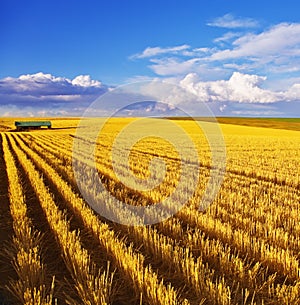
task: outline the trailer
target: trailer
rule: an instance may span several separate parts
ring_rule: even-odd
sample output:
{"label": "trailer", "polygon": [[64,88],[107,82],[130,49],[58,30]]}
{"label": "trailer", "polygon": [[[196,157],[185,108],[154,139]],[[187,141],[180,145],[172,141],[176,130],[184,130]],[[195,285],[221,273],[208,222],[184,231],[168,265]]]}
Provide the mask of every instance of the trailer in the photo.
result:
{"label": "trailer", "polygon": [[51,121],[16,121],[15,124],[16,128],[18,131],[29,130],[36,129],[40,129],[43,127],[47,127],[48,129],[52,128],[52,126]]}

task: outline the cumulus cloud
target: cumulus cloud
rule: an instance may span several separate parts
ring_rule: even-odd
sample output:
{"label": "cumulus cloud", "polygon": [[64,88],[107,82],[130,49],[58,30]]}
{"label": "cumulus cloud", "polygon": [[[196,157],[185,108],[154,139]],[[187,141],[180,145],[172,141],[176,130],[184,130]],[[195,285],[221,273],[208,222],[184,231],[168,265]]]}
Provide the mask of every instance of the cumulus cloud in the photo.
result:
{"label": "cumulus cloud", "polygon": [[45,74],[41,72],[34,74],[28,74],[22,75],[16,78],[12,77],[7,77],[0,80],[0,110],[2,115],[13,114],[17,115],[21,108],[26,115],[33,113],[39,114],[46,110],[50,114],[63,115],[66,111],[73,114],[79,114],[79,109],[83,110],[88,104],[100,95],[106,92],[109,88],[98,80],[94,80],[88,75],[80,75],[72,79],[61,77],[57,77],[50,74]]}
{"label": "cumulus cloud", "polygon": [[[197,73],[190,73],[181,79],[170,78],[163,81],[179,86],[187,90],[185,91],[178,89],[148,85],[149,92],[159,100],[173,105],[185,111],[190,115],[197,116],[211,116],[211,112],[216,116],[265,116],[300,117],[300,83],[290,86],[287,90],[281,91],[275,91],[264,88],[267,77],[253,74],[245,74],[238,72],[234,72],[229,78],[215,81],[202,81],[200,77]],[[209,111],[203,106],[204,104],[208,106]],[[189,91],[194,95],[188,95]]]}
{"label": "cumulus cloud", "polygon": [[285,91],[274,91],[261,88],[266,80],[265,76],[245,74],[238,72],[234,72],[228,80],[207,81],[205,82],[200,80],[199,76],[195,73],[189,73],[180,81],[180,85],[197,96],[204,102],[218,102],[222,103],[226,102],[243,103],[249,103],[264,104],[280,102],[300,101],[300,84],[294,84]]}
{"label": "cumulus cloud", "polygon": [[[187,114],[194,116],[211,116],[212,113],[217,116],[230,116],[234,115],[255,116],[300,116],[300,84],[294,84],[284,91],[275,91],[269,90],[264,87],[266,80],[265,76],[250,74],[245,74],[238,72],[234,72],[229,78],[215,81],[202,81],[197,73],[190,73],[182,78],[171,78],[165,79],[161,82],[157,80],[141,85],[143,95],[148,96],[148,100],[164,102],[174,106],[173,113],[181,109]],[[164,111],[160,111],[160,114],[165,116],[172,115],[170,109]]]}
{"label": "cumulus cloud", "polygon": [[215,27],[227,28],[231,29],[240,28],[254,28],[259,26],[259,22],[251,18],[239,18],[229,13],[221,17],[216,18],[210,22],[207,23],[207,25]]}
{"label": "cumulus cloud", "polygon": [[88,88],[86,87],[94,87],[99,88],[103,85],[97,80],[92,80],[90,76],[88,75],[80,75],[76,77],[71,81],[72,85]]}
{"label": "cumulus cloud", "polygon": [[92,80],[89,75],[80,75],[76,77],[72,80],[64,77],[56,77],[50,74],[46,74],[39,72],[40,73],[22,75],[17,78],[9,77],[4,78],[0,80],[0,93],[14,94],[15,93],[32,94],[33,96],[54,95],[63,95],[86,94],[106,89],[106,86],[100,82],[96,80]]}

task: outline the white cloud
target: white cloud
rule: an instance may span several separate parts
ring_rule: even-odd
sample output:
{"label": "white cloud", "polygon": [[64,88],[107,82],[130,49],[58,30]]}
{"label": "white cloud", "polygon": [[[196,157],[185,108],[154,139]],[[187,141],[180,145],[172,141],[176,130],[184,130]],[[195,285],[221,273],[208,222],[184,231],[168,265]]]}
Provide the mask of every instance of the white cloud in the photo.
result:
{"label": "white cloud", "polygon": [[211,49],[206,47],[201,47],[203,48],[194,48],[193,51],[195,52],[208,53],[212,50]]}
{"label": "white cloud", "polygon": [[300,100],[300,83],[295,83],[297,84],[293,84],[285,93],[285,97],[286,99],[291,101],[296,100]]}
{"label": "white cloud", "polygon": [[[67,79],[65,78],[52,76],[51,74],[47,74],[40,72],[33,74],[27,74],[19,76],[19,78],[18,79],[22,81],[35,82],[45,83],[50,81],[53,82],[59,82],[64,81]],[[9,77],[6,79],[14,80],[14,78]]]}
{"label": "white cloud", "polygon": [[233,48],[219,51],[212,54],[210,60],[223,60],[247,57],[262,60],[266,63],[271,61],[280,60],[284,62],[292,56],[300,56],[300,24],[295,24],[282,23],[258,34],[249,33],[235,40],[232,44]]}
{"label": "white cloud", "polygon": [[199,60],[198,58],[195,58],[187,60],[181,60],[171,57],[173,58],[155,59],[150,59],[151,63],[154,63],[149,67],[157,74],[163,76],[176,75],[180,74],[184,74],[188,72],[192,69],[193,69],[195,65]]}
{"label": "white cloud", "polygon": [[[180,109],[193,116],[205,115],[212,115],[203,104],[204,102],[215,115],[226,116],[230,115],[261,116],[300,116],[300,84],[292,86],[287,90],[283,91],[274,91],[263,88],[267,77],[253,74],[246,74],[235,72],[227,79],[223,79],[215,81],[202,81],[197,73],[190,73],[182,78],[165,78],[162,83],[156,80],[142,85],[141,93],[149,98],[144,100],[155,100],[170,104],[174,106],[174,112]],[[161,111],[162,116],[164,111]]]}
{"label": "white cloud", "polygon": [[225,34],[213,40],[216,43],[222,43],[227,42],[233,39],[234,38],[241,36],[242,34],[238,32],[239,33],[231,32],[226,32]]}
{"label": "white cloud", "polygon": [[225,14],[224,16],[216,18],[207,24],[207,25],[215,27],[228,28],[232,29],[239,28],[254,28],[259,26],[259,22],[251,18],[239,18],[235,17],[231,14]]}
{"label": "white cloud", "polygon": [[100,81],[96,80],[92,80],[90,76],[91,75],[80,75],[76,77],[70,82],[74,85],[84,87],[96,87],[100,88],[102,85]]}
{"label": "white cloud", "polygon": [[137,59],[153,57],[158,55],[165,54],[176,54],[186,50],[190,48],[190,46],[186,44],[183,45],[170,47],[163,48],[159,47],[148,47],[141,53],[136,54],[131,56],[130,58],[133,59]]}
{"label": "white cloud", "polygon": [[[184,45],[176,47],[164,48],[147,48],[141,53],[135,56],[135,58],[148,58],[150,63],[149,66],[157,75],[164,76],[176,76],[195,72],[199,74],[207,80],[212,80],[227,77],[231,74],[236,71],[247,74],[262,74],[272,77],[272,75],[289,74],[289,77],[295,77],[300,70],[300,23],[281,23],[256,33],[238,29],[238,31],[231,30],[218,37],[212,42],[214,46],[191,47]],[[233,19],[227,15],[226,20]]]}
{"label": "white cloud", "polygon": [[200,57],[191,58],[186,60],[179,58],[173,57],[167,57],[162,59],[158,59],[154,58],[150,60],[151,64],[149,66],[158,76],[165,77],[169,77],[167,78],[173,77],[177,78],[192,72],[192,71],[200,75],[206,79],[214,79],[228,76],[230,73],[225,69],[219,66],[213,66],[209,64],[206,60],[204,60]]}
{"label": "white cloud", "polygon": [[198,75],[194,73],[187,74],[180,82],[180,85],[200,98],[204,102],[218,102],[222,103],[226,102],[243,103],[252,103],[265,104],[286,101],[286,102],[293,101],[300,101],[300,83],[292,85],[287,91],[273,91],[261,88],[266,80],[266,77],[257,75],[243,74],[235,71],[228,80],[206,81],[207,82],[201,81]]}

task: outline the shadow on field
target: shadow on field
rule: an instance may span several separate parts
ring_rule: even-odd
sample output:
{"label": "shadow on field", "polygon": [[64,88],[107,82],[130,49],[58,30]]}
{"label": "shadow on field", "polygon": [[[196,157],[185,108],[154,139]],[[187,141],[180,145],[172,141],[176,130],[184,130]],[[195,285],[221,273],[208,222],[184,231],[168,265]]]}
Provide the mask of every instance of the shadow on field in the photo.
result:
{"label": "shadow on field", "polygon": [[11,133],[18,132],[24,132],[41,131],[48,131],[59,130],[63,130],[76,129],[76,127],[55,127],[53,128],[48,128],[50,129],[46,128],[34,129],[21,130],[13,129],[7,130],[4,132],[13,132]]}
{"label": "shadow on field", "polygon": [[0,198],[0,246],[1,244],[0,251],[0,305],[9,304],[14,304],[7,299],[13,299],[10,293],[6,290],[5,286],[8,285],[10,280],[17,280],[17,275],[15,272],[11,262],[12,259],[9,255],[9,253],[13,253],[11,246],[12,242],[13,230],[13,222],[10,211],[9,191],[8,176],[7,178],[6,167],[5,162],[3,154],[2,141],[2,137],[0,136]]}

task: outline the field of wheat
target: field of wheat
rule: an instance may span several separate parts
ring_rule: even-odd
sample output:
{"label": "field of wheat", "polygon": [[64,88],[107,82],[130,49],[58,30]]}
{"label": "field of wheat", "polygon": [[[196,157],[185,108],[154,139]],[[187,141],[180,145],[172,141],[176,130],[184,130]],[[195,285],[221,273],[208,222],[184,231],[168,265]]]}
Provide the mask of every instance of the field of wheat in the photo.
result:
{"label": "field of wheat", "polygon": [[[13,120],[1,121],[0,146],[0,239],[1,248],[0,266],[0,304],[130,304],[164,305],[168,304],[247,305],[300,305],[300,140],[299,131],[261,127],[235,125],[226,123],[220,125],[226,146],[226,169],[222,183],[212,203],[204,211],[198,208],[210,175],[211,165],[211,153],[205,136],[195,129],[193,122],[186,120],[175,120],[195,142],[199,158],[199,180],[188,185],[193,188],[191,198],[175,215],[160,223],[144,226],[129,226],[111,221],[92,209],[78,187],[74,171],[74,162],[85,169],[81,172],[87,192],[102,200],[109,200],[101,190],[95,189],[95,181],[90,162],[94,160],[84,146],[74,151],[74,142],[78,120],[74,119],[62,120],[53,120],[53,129],[24,132],[13,132]],[[99,136],[95,157],[98,175],[107,192],[119,200],[130,205],[140,206],[153,205],[168,197],[178,186],[180,178],[180,158],[172,144],[157,137],[142,139],[131,147],[128,162],[130,171],[140,179],[145,179],[151,175],[150,161],[154,156],[165,161],[165,171],[160,184],[147,191],[140,191],[121,182],[114,169],[119,166],[118,173],[129,169],[120,164],[112,166],[112,147],[116,135],[134,119],[115,118],[110,121]],[[160,176],[160,168],[156,168],[155,175]],[[113,152],[122,155],[122,150]]]}

